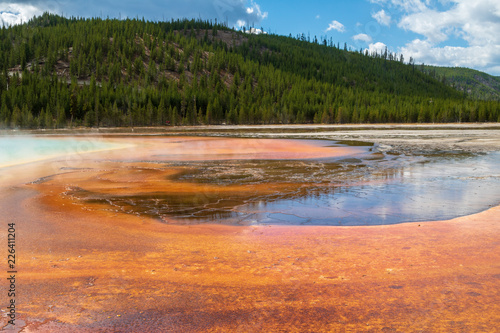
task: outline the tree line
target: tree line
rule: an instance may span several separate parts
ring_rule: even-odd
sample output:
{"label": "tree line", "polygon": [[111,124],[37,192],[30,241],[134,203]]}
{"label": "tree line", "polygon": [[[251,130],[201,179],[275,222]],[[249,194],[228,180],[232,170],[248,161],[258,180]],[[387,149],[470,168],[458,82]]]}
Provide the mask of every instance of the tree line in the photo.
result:
{"label": "tree line", "polygon": [[407,64],[396,57],[345,50],[337,45],[275,35],[254,35],[235,31],[217,22],[197,20],[172,20],[168,22],[153,22],[137,19],[102,19],[66,18],[46,13],[24,24],[1,28],[0,36],[0,126],[4,128],[57,128],[79,126],[142,126],[218,124],[327,123],[376,123],[453,122],[500,121],[500,102],[471,99],[415,68],[414,61]]}

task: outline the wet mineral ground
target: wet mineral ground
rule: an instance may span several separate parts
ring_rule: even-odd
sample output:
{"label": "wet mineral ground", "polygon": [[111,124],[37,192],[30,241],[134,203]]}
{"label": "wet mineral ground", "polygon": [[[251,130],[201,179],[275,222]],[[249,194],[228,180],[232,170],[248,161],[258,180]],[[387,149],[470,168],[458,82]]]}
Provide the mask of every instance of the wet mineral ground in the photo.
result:
{"label": "wet mineral ground", "polygon": [[[3,224],[16,223],[16,326],[8,325],[8,297],[1,296],[1,325],[5,331],[44,332],[227,332],[318,331],[351,332],[494,331],[500,324],[500,207],[500,154],[489,146],[469,143],[466,150],[455,143],[448,147],[414,143],[405,145],[321,134],[321,139],[299,135],[303,139],[273,138],[239,138],[220,132],[214,136],[162,135],[82,135],[70,138],[73,148],[55,152],[50,158],[17,164],[11,161],[0,170],[0,218]],[[0,244],[7,246],[7,226],[0,234]],[[461,142],[476,135],[460,129]],[[490,144],[498,138],[498,127],[490,130]],[[7,296],[7,283],[2,283],[0,293]],[[58,134],[58,141],[70,140]]]}

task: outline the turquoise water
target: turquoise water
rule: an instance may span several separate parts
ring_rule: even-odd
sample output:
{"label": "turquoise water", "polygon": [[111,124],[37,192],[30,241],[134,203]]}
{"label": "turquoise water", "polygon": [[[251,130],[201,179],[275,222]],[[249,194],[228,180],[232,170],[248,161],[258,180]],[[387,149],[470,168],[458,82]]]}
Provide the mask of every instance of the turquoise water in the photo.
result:
{"label": "turquoise water", "polygon": [[104,141],[100,138],[91,137],[73,138],[51,138],[31,136],[2,136],[0,139],[0,166],[13,165],[23,163],[59,156],[87,153],[91,151],[110,149],[119,147],[120,145]]}

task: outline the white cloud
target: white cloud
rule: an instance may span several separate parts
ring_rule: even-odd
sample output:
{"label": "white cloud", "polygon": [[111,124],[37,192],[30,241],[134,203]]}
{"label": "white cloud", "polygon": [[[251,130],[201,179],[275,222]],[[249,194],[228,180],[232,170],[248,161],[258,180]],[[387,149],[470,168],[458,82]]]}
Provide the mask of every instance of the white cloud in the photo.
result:
{"label": "white cloud", "polygon": [[[260,19],[264,19],[267,18],[268,14],[267,12],[262,12],[260,6],[256,3],[253,1],[251,1],[251,7],[247,7],[247,14],[252,14],[256,15],[256,17]],[[242,1],[239,2],[243,3]],[[221,0],[217,0],[219,1]],[[229,2],[231,2],[230,0]]]}
{"label": "white cloud", "polygon": [[437,1],[423,0],[367,0],[389,9],[393,17],[400,17],[397,27],[421,35],[398,49],[408,60],[411,55],[418,62],[444,66],[460,66],[473,68],[489,72],[496,75],[500,74],[500,0],[438,0],[441,6],[437,6]]}
{"label": "white cloud", "polygon": [[422,0],[369,0],[370,2],[375,4],[384,5],[408,12],[416,12],[425,10],[430,3],[430,0],[420,1]]}
{"label": "white cloud", "polygon": [[361,41],[368,43],[370,43],[372,42],[372,38],[369,35],[361,33],[352,37],[354,40]]}
{"label": "white cloud", "polygon": [[243,28],[241,27],[246,26],[246,22],[243,20],[237,20],[236,25],[238,28]]}
{"label": "white cloud", "polygon": [[390,26],[391,20],[391,16],[386,13],[383,9],[375,13],[371,16],[380,24],[386,26]]}
{"label": "white cloud", "polygon": [[453,19],[448,12],[438,12],[434,10],[426,10],[422,12],[409,15],[402,18],[398,25],[398,27],[415,32],[416,33],[425,36],[430,41],[434,43],[439,43],[447,40],[450,36],[445,32],[449,32],[451,28],[455,26]]}
{"label": "white cloud", "polygon": [[43,10],[30,4],[3,3],[0,2],[0,24],[6,26],[20,24],[28,21],[34,16],[43,14]]}
{"label": "white cloud", "polygon": [[466,67],[479,69],[495,75],[500,75],[500,49],[500,45],[488,46],[472,46],[466,47],[448,46],[438,47],[428,41],[417,39],[400,48],[400,53],[402,53],[407,57],[413,57],[419,63],[424,63],[434,65],[460,67]]}
{"label": "white cloud", "polygon": [[245,33],[249,34],[253,34],[257,35],[262,34],[266,34],[268,33],[260,29],[255,28],[251,28],[245,31],[247,32]]}
{"label": "white cloud", "polygon": [[471,45],[483,45],[486,43],[500,44],[500,10],[500,2],[495,0],[477,0],[473,1],[465,0],[453,0],[453,5],[450,9],[443,11],[427,8],[419,12],[415,12],[404,16],[399,23],[398,27],[417,33],[424,36],[431,42],[437,43],[445,41],[452,37],[458,37],[463,39]]}
{"label": "white cloud", "polygon": [[320,15],[318,15],[320,14],[316,15],[315,19],[316,17],[316,19],[320,19]]}
{"label": "white cloud", "polygon": [[329,26],[326,30],[326,32],[333,30],[335,30],[339,32],[344,32],[345,30],[345,28],[343,24],[335,20],[333,20],[329,25]]}
{"label": "white cloud", "polygon": [[379,54],[383,54],[385,51],[387,47],[387,45],[381,42],[377,42],[375,43],[370,43],[368,49],[369,54],[377,53]]}

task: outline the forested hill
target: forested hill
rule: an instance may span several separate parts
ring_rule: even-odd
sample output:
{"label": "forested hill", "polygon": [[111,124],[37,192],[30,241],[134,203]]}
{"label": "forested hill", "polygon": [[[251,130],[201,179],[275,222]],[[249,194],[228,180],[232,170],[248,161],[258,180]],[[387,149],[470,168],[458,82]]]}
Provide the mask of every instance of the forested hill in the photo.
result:
{"label": "forested hill", "polygon": [[149,22],[142,20],[69,19],[47,13],[24,24],[0,29],[0,128],[55,128],[75,126],[146,126],[196,124],[331,123],[500,121],[500,102],[474,100],[418,69],[411,59],[409,63],[400,56],[391,53],[371,54],[348,50],[330,40],[307,40],[303,34],[294,38],[264,34],[256,35],[232,30],[215,22],[181,20],[166,22]]}
{"label": "forested hill", "polygon": [[453,67],[420,66],[421,70],[429,75],[458,90],[463,92],[472,98],[486,100],[495,100],[500,101],[500,77],[496,77],[479,71],[467,68]]}

